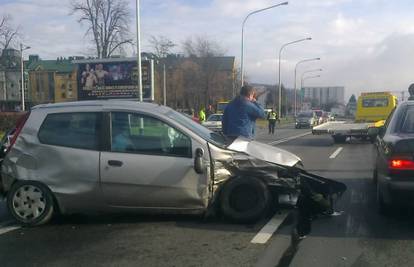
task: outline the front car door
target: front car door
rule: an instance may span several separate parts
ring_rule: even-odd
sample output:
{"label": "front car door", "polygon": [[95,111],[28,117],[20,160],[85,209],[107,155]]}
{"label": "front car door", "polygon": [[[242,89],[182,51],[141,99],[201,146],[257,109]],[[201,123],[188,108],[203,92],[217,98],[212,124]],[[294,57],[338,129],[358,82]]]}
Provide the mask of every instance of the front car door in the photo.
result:
{"label": "front car door", "polygon": [[151,116],[130,112],[111,112],[109,116],[110,130],[110,151],[102,152],[100,164],[101,178],[101,185],[107,204],[111,206],[149,208],[180,208],[197,209],[206,207],[208,195],[208,173],[197,174],[194,169],[193,151],[200,145],[188,135],[160,119]]}

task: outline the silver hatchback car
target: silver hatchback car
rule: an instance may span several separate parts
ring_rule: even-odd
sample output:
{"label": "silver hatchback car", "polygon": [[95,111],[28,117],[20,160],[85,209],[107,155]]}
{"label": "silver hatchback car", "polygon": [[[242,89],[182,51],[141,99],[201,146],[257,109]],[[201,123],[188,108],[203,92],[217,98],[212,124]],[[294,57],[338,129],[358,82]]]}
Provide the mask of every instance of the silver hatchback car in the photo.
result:
{"label": "silver hatchback car", "polygon": [[40,105],[33,108],[17,123],[2,163],[0,191],[6,197],[9,210],[16,220],[25,225],[38,225],[48,222],[56,211],[63,214],[120,211],[142,211],[205,214],[209,211],[218,210],[228,218],[242,222],[258,219],[277,199],[278,188],[287,188],[287,179],[295,179],[294,175],[286,175],[286,169],[301,165],[300,159],[291,153],[262,143],[240,138],[228,144],[223,136],[213,132],[168,107],[147,103],[128,101],[103,100]]}

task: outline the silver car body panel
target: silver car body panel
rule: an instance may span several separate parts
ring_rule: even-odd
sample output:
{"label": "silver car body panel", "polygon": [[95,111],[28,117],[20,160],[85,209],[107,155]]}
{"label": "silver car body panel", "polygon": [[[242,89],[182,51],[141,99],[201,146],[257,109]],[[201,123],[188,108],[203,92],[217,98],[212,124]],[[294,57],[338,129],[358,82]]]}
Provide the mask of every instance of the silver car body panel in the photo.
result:
{"label": "silver car body panel", "polygon": [[[130,101],[86,101],[82,102],[42,105],[34,107],[18,138],[5,158],[2,167],[2,181],[5,191],[9,190],[15,180],[30,180],[42,182],[52,191],[63,213],[81,212],[86,210],[111,211],[115,209],[167,211],[188,211],[202,212],[206,210],[214,199],[216,189],[227,180],[235,176],[234,170],[242,166],[254,167],[269,166],[268,162],[289,166],[294,165],[301,160],[289,152],[267,145],[241,138],[234,141],[228,148],[215,145],[185,126],[167,116],[172,110],[167,107],[146,103],[138,103]],[[159,119],[191,138],[193,158],[125,153],[115,153],[108,151],[97,151],[42,144],[36,136],[46,116],[51,113],[80,112],[109,112],[111,111],[122,111],[143,114]],[[204,173],[199,174],[194,171],[194,159],[195,151],[200,148],[203,150]],[[108,160],[117,160],[123,163],[121,167],[109,166]]]}
{"label": "silver car body panel", "polygon": [[240,137],[235,140],[228,147],[228,149],[236,151],[245,153],[258,159],[269,162],[281,165],[292,167],[302,160],[299,157],[285,150],[266,144],[255,141],[250,140],[242,137]]}

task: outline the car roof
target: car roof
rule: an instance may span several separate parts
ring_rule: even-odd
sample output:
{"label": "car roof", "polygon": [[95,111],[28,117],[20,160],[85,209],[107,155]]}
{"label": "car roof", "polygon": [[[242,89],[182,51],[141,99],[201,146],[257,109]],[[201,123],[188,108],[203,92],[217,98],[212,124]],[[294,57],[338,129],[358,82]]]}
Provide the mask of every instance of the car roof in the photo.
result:
{"label": "car roof", "polygon": [[32,110],[53,109],[70,109],[79,107],[80,108],[95,107],[93,108],[100,107],[104,108],[123,109],[128,109],[146,111],[157,109],[157,112],[165,113],[172,109],[168,107],[156,104],[145,102],[138,102],[135,100],[93,100],[91,101],[77,101],[71,102],[42,104],[32,107]]}

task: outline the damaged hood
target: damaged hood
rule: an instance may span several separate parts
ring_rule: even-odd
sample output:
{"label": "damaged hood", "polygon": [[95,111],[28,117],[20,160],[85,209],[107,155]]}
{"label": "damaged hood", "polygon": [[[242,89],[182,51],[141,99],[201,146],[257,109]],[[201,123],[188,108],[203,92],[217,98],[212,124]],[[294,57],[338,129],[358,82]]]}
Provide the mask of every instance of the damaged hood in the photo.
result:
{"label": "damaged hood", "polygon": [[299,157],[294,154],[287,151],[267,144],[254,141],[241,137],[239,137],[232,142],[227,148],[236,151],[245,153],[258,159],[277,164],[291,167],[302,161]]}

